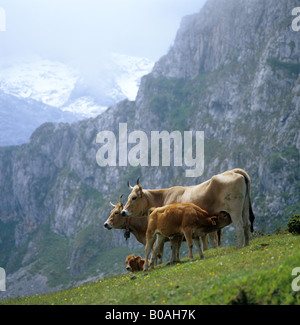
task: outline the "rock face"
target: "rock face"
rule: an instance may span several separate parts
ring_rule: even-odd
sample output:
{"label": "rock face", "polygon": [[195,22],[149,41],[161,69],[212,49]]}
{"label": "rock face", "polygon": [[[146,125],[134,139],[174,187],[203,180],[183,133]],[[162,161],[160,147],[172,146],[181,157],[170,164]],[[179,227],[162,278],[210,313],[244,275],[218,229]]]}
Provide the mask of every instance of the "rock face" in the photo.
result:
{"label": "rock face", "polygon": [[[215,0],[208,1],[200,13],[185,17],[182,22],[176,37],[175,43],[167,55],[162,58],[156,65],[154,71],[155,76],[161,75],[174,78],[195,78],[200,72],[212,72],[233,62],[245,63],[264,52],[262,59],[266,56],[280,59],[287,59],[298,64],[298,54],[294,47],[287,44],[297,39],[297,34],[291,33],[292,9],[297,5],[296,1],[288,1],[284,3],[278,1],[273,3],[269,0],[257,1]],[[287,42],[281,43],[283,36]],[[285,35],[282,34],[286,27]],[[279,24],[286,24],[280,27]]]}
{"label": "rock face", "polygon": [[[115,262],[123,265],[125,251],[119,251],[119,246],[126,246],[122,231],[107,231],[102,227],[110,211],[109,201],[117,202],[120,194],[128,195],[127,180],[134,182],[139,175],[141,183],[145,188],[160,188],[178,185],[190,185],[203,182],[215,174],[237,167],[245,169],[252,178],[252,205],[256,216],[255,228],[262,231],[274,231],[277,226],[285,226],[288,217],[299,210],[300,112],[300,34],[291,29],[291,10],[298,5],[296,0],[269,1],[265,0],[209,0],[200,13],[184,18],[173,46],[167,55],[157,62],[152,73],[143,78],[136,101],[122,101],[96,118],[72,124],[44,124],[33,133],[30,143],[21,146],[0,148],[0,263],[14,283],[23,283],[22,289],[11,284],[12,291],[6,293],[11,296],[28,292],[26,283],[33,285],[35,276],[45,291],[45,276],[48,288],[69,285],[96,275],[120,271]],[[149,137],[151,131],[205,131],[204,174],[197,178],[185,178],[185,167],[117,167],[99,167],[96,162],[96,154],[101,145],[96,143],[97,133],[104,130],[113,131],[118,140],[119,123],[127,123],[129,133],[135,130],[143,130]],[[140,247],[132,237],[127,245],[132,250]],[[27,277],[19,270],[26,269]]]}

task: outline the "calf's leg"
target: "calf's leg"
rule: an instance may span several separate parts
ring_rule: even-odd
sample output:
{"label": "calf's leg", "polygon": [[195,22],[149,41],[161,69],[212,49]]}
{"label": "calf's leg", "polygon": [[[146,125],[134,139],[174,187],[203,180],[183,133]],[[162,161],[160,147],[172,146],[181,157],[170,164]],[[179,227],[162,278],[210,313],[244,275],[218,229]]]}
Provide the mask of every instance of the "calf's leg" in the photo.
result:
{"label": "calf's leg", "polygon": [[192,250],[193,244],[192,234],[190,229],[186,229],[185,228],[184,233],[186,240],[189,251],[189,257],[190,261],[191,261],[195,260],[193,258]]}
{"label": "calf's leg", "polygon": [[[150,230],[148,230],[146,234],[146,238],[145,255],[145,260],[146,262],[144,264],[144,271],[148,270],[148,261],[149,255],[154,243],[156,237],[155,233]],[[152,253],[152,257],[153,259],[153,255]]]}
{"label": "calf's leg", "polygon": [[180,262],[180,259],[179,254],[182,241],[183,237],[180,235],[175,235],[174,237],[170,238],[171,248],[171,254],[169,262],[167,264],[169,265],[178,262]]}
{"label": "calf's leg", "polygon": [[157,237],[156,242],[156,246],[155,246],[153,254],[151,258],[150,264],[150,268],[154,268],[154,265],[156,261],[157,257],[158,254],[160,250],[160,246],[164,243],[165,237],[160,234],[157,234],[156,237]]}

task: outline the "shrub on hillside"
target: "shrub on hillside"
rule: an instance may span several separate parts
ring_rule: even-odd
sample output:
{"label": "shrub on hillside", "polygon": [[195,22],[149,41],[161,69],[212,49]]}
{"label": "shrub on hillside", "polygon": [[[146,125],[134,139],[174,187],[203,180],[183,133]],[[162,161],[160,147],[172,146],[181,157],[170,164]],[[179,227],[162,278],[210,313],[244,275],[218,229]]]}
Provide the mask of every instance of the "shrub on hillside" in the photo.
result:
{"label": "shrub on hillside", "polygon": [[300,234],[300,215],[293,215],[289,220],[287,224],[288,231],[293,234]]}

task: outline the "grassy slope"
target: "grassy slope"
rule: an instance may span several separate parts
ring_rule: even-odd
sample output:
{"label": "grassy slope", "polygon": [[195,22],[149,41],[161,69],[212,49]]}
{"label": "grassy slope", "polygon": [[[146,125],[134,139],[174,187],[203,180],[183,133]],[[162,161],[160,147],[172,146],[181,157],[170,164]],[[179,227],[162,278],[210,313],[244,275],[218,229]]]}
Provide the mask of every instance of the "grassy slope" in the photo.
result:
{"label": "grassy slope", "polygon": [[300,292],[294,292],[291,288],[291,282],[295,277],[291,275],[292,269],[300,266],[300,236],[294,236],[290,234],[281,234],[260,237],[252,240],[249,247],[239,250],[229,247],[207,251],[205,255],[206,259],[189,262],[184,258],[179,265],[168,266],[162,265],[147,273],[141,272],[135,273],[135,278],[131,280],[131,274],[124,274],[56,293],[38,296],[2,301],[0,304],[23,304],[27,305],[38,304],[131,304],[254,304],[300,304]]}

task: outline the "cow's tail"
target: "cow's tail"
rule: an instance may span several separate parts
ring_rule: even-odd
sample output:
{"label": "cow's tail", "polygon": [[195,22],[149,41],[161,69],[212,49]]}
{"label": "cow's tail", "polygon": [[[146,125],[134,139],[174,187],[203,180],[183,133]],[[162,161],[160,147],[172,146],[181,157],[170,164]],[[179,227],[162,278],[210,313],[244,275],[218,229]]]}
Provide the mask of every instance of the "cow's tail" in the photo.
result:
{"label": "cow's tail", "polygon": [[251,202],[250,200],[249,209],[249,217],[251,225],[250,229],[252,233],[254,232],[254,228],[253,226],[255,218],[252,208]]}
{"label": "cow's tail", "polygon": [[250,226],[250,230],[253,234],[254,231],[254,227],[253,226],[255,218],[252,207],[251,200],[251,182],[250,177],[247,173],[247,172],[241,169],[233,169],[233,172],[237,173],[243,176],[244,176],[245,182],[247,186],[247,190],[249,201],[249,214]]}

